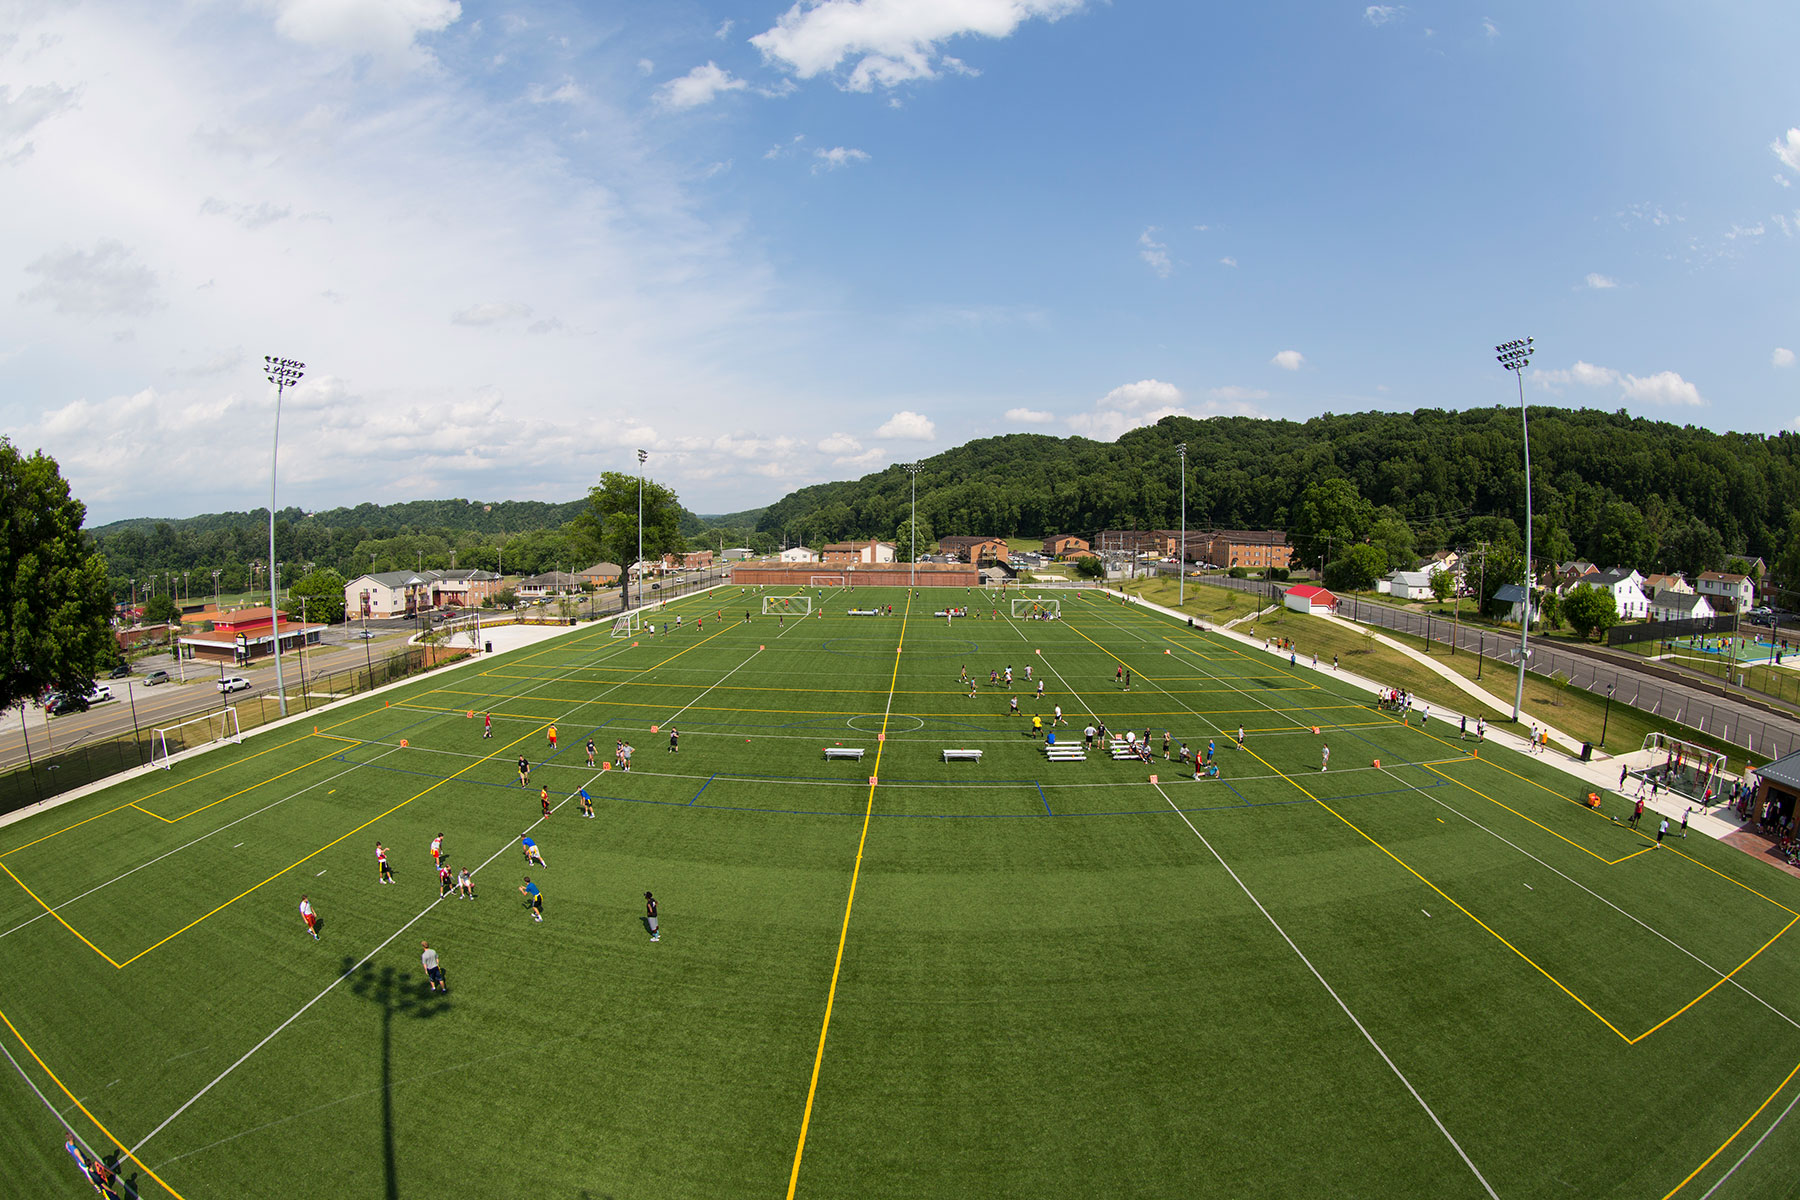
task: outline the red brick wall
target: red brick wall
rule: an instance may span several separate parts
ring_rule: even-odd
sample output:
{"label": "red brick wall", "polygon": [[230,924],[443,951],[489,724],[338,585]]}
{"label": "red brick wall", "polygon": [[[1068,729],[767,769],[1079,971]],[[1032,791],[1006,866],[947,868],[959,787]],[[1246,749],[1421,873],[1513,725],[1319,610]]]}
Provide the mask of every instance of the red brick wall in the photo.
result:
{"label": "red brick wall", "polygon": [[[850,587],[907,587],[914,581],[912,564],[799,564],[785,565],[746,563],[732,566],[731,583],[741,586],[766,585],[805,588],[811,576],[842,574]],[[919,586],[967,588],[981,585],[977,567],[964,564],[919,564],[916,579]]]}

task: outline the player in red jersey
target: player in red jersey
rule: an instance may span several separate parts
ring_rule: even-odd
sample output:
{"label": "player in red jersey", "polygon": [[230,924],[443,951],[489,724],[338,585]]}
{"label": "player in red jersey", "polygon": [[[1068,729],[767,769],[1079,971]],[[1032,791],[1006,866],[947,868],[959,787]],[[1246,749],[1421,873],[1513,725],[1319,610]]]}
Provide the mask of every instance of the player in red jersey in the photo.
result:
{"label": "player in red jersey", "polygon": [[383,884],[394,882],[394,878],[391,872],[386,848],[377,840],[375,853],[377,859],[379,872],[378,881]]}
{"label": "player in red jersey", "polygon": [[299,905],[299,910],[308,931],[315,941],[319,940],[317,917],[312,907],[308,896],[304,893]]}

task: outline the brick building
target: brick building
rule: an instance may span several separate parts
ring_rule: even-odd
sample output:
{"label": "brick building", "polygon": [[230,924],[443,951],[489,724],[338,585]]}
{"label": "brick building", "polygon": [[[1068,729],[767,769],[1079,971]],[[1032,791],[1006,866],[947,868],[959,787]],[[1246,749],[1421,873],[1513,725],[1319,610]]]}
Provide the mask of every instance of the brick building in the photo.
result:
{"label": "brick building", "polygon": [[938,538],[938,549],[942,552],[956,555],[962,562],[974,565],[989,563],[1007,563],[1009,554],[1008,544],[1004,538],[956,535]]}

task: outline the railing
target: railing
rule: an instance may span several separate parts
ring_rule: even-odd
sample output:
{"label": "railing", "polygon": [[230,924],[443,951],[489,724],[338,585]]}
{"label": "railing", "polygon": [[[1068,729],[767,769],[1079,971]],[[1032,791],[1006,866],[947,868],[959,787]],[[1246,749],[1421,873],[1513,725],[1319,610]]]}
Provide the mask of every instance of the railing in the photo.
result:
{"label": "railing", "polygon": [[[0,814],[8,813],[151,762],[155,728],[139,725],[133,732],[31,756],[28,765],[0,775]],[[291,716],[422,673],[466,656],[467,648],[412,646],[362,667],[320,674],[290,675],[288,701]],[[237,708],[240,732],[280,719],[280,707],[273,689],[220,698],[219,705],[188,715],[203,716],[206,711],[218,712],[229,703]],[[168,746],[172,753],[199,743],[201,725],[190,726],[187,744]],[[54,738],[56,725],[49,726]]]}

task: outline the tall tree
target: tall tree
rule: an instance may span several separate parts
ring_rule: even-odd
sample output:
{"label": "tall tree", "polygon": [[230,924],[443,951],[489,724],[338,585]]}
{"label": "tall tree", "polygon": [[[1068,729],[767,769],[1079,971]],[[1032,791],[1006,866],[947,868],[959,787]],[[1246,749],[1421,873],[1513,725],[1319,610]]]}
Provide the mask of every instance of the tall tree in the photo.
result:
{"label": "tall tree", "polygon": [[[637,560],[639,531],[639,477],[619,472],[605,472],[589,493],[588,506],[572,521],[572,537],[588,542],[603,558],[626,566]],[[645,479],[642,485],[642,544],[645,561],[653,561],[666,553],[682,553],[687,543],[681,532],[682,511],[675,491],[664,485]]]}
{"label": "tall tree", "polygon": [[344,593],[346,581],[335,569],[321,568],[310,573],[289,588],[289,604],[294,607],[302,607],[301,600],[305,601],[302,611],[307,621],[339,622],[344,619],[345,604]]}
{"label": "tall tree", "polygon": [[1351,546],[1344,553],[1333,556],[1323,575],[1326,586],[1335,590],[1367,590],[1373,587],[1376,581],[1389,570],[1389,563],[1384,550],[1372,544],[1360,543]]}
{"label": "tall tree", "polygon": [[38,452],[24,458],[8,439],[0,438],[0,614],[0,707],[19,705],[48,688],[85,698],[100,665],[113,654],[115,646],[108,627],[112,606],[106,563],[81,530],[86,506],[73,498],[54,461]]}
{"label": "tall tree", "polygon": [[1585,641],[1595,631],[1603,631],[1617,623],[1618,617],[1615,597],[1610,591],[1584,584],[1575,587],[1563,596],[1561,616],[1574,632]]}
{"label": "tall tree", "polygon": [[1323,555],[1333,560],[1351,544],[1367,536],[1374,522],[1373,505],[1361,496],[1353,482],[1338,477],[1310,485],[1302,495],[1289,523],[1290,541],[1294,548],[1296,562],[1309,568]]}

